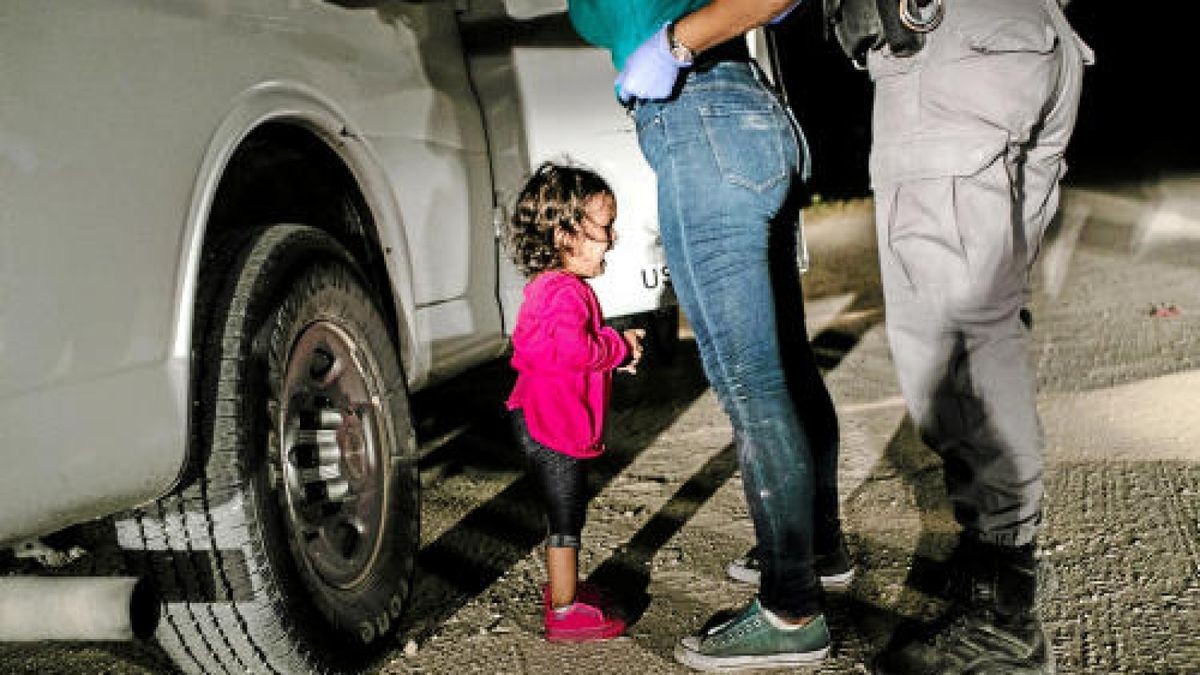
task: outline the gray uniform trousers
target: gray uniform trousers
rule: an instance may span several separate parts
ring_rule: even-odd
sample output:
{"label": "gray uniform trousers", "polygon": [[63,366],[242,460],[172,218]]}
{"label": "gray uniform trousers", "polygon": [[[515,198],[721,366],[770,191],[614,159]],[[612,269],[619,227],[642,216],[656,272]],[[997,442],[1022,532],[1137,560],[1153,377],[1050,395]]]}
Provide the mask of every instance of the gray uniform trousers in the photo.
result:
{"label": "gray uniform trousers", "polygon": [[883,48],[869,54],[868,67],[875,84],[871,173],[889,341],[903,396],[922,437],[943,459],[949,496],[964,531],[987,543],[1015,546],[1031,543],[1040,527],[1043,496],[1044,444],[1036,409],[1034,376],[1028,353],[1028,331],[1019,314],[1028,297],[1028,273],[1046,228],[1057,208],[1064,151],[1074,126],[1085,59],[1090,62],[1091,52],[1076,35],[1054,0],[945,0],[945,18],[916,56],[896,57]]}

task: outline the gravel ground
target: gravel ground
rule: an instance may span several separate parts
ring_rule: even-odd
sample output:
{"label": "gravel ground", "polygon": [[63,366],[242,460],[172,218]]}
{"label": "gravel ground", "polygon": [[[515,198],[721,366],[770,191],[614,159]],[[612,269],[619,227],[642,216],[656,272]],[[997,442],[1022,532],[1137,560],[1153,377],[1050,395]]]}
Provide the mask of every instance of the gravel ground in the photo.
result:
{"label": "gravel ground", "polygon": [[[581,559],[583,575],[609,588],[635,621],[626,638],[599,645],[547,645],[540,636],[541,524],[536,492],[511,442],[498,403],[511,379],[502,363],[419,398],[423,436],[435,437],[470,417],[479,421],[427,456],[423,464],[424,510],[419,579],[396,648],[379,667],[379,673],[676,673],[672,645],[715,614],[745,604],[754,590],[726,579],[723,566],[753,543],[727,421],[705,384],[685,326],[682,348],[673,363],[649,364],[638,377],[617,380],[612,449],[591,472],[592,501]],[[1083,191],[1067,200],[1088,214],[1073,232],[1068,223],[1043,255],[1054,263],[1037,270],[1034,346],[1047,440],[1047,525],[1042,544],[1057,574],[1042,609],[1061,673],[1200,673],[1200,463],[1200,427],[1194,404],[1200,372],[1200,231],[1166,230],[1148,238],[1138,225],[1157,202],[1135,189],[1115,193],[1130,214],[1118,217]],[[847,593],[829,596],[828,612],[836,642],[831,658],[806,672],[860,673],[902,620],[935,614],[941,602],[922,590],[953,542],[955,528],[941,486],[941,464],[917,439],[905,417],[886,346],[868,202],[825,205],[810,211],[808,230],[815,265],[805,279],[811,333],[839,410],[843,440],[840,477],[845,524],[860,573]],[[0,673],[158,673],[170,668],[152,645],[36,645],[0,645]]]}

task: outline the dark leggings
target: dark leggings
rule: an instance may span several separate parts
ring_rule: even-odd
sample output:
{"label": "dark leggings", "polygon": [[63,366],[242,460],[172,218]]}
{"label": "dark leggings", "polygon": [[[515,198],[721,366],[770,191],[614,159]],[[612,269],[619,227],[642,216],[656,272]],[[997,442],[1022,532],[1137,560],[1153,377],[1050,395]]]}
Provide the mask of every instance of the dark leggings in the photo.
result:
{"label": "dark leggings", "polygon": [[585,461],[548,448],[531,437],[522,410],[512,410],[512,422],[515,435],[542,487],[548,523],[547,546],[579,549],[582,529],[584,524],[587,504],[586,490],[587,474]]}

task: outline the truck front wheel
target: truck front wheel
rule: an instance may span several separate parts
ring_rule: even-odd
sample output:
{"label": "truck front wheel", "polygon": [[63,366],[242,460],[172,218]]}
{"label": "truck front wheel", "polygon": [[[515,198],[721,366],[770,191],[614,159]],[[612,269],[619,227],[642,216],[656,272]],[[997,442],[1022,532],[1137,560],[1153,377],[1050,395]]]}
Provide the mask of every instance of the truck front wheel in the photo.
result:
{"label": "truck front wheel", "polygon": [[297,673],[354,672],[368,667],[395,628],[410,588],[418,535],[418,477],[406,385],[392,336],[375,299],[349,254],[329,236],[309,226],[276,225],[253,232],[224,259],[207,261],[230,271],[208,295],[218,303],[206,335],[199,336],[192,468],[175,493],[118,521],[118,536],[123,547],[135,552],[165,600],[157,638],[183,670],[198,673],[233,672]]}

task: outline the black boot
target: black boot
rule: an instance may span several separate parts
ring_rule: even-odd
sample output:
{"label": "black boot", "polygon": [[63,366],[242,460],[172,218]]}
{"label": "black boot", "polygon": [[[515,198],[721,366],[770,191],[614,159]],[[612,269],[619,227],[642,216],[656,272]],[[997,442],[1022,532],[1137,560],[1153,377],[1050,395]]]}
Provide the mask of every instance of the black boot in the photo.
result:
{"label": "black boot", "polygon": [[1055,672],[1052,653],[1034,606],[1038,583],[1038,571],[1033,546],[1008,547],[985,544],[964,537],[950,560],[952,606],[948,613],[914,638],[900,640],[889,646],[873,665],[876,675],[1050,675]]}

